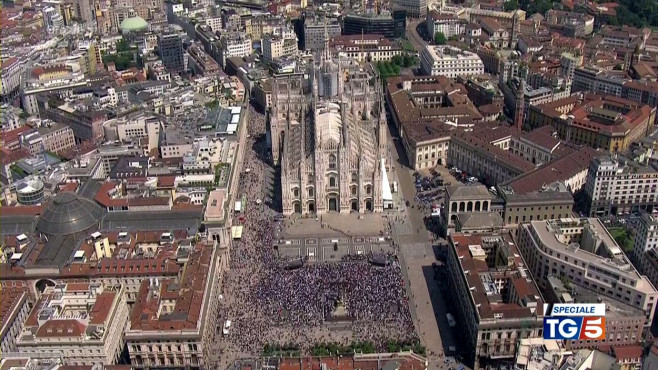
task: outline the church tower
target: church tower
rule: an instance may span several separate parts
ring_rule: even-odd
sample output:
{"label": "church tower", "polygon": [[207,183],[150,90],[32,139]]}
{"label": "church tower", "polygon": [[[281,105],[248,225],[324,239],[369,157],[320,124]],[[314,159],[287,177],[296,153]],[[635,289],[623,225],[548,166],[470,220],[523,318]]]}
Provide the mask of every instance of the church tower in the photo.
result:
{"label": "church tower", "polygon": [[519,132],[523,130],[524,104],[525,80],[521,77],[519,77],[519,82],[517,91],[516,96],[516,104],[514,124]]}

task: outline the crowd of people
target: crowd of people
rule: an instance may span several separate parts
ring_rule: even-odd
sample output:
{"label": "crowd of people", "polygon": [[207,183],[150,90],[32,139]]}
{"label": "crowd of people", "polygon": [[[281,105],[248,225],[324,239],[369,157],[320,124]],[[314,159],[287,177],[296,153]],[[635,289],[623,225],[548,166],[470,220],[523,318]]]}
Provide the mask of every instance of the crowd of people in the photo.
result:
{"label": "crowd of people", "polygon": [[[244,194],[247,201],[240,213],[234,215],[233,223],[244,224],[242,238],[234,241],[230,251],[230,267],[223,284],[222,320],[232,320],[230,332],[225,338],[230,350],[239,356],[260,354],[266,343],[298,343],[301,349],[308,349],[316,342],[329,339],[322,336],[333,321],[342,320],[348,323],[350,340],[367,340],[373,342],[383,350],[388,340],[412,340],[416,338],[408,306],[408,301],[399,265],[392,255],[390,264],[379,266],[369,263],[367,256],[357,258],[351,256],[338,263],[306,263],[293,269],[281,258],[274,247],[278,234],[285,226],[286,220],[276,216],[275,180],[272,170],[265,161],[269,157],[265,136],[265,118],[250,106],[247,145],[239,181],[239,195]],[[343,312],[344,318],[336,318],[337,311]]]}

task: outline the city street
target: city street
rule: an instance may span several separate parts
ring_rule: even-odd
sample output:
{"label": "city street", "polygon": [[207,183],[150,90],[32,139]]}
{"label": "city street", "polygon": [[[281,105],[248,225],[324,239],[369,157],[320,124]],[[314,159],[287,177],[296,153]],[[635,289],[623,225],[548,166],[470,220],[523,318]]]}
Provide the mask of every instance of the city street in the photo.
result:
{"label": "city street", "polygon": [[[421,209],[421,204],[415,201],[416,190],[412,176],[414,171],[409,168],[407,158],[400,141],[394,138],[397,133],[389,131],[389,143],[392,155],[393,168],[399,183],[399,194],[402,198],[399,205],[399,216],[404,222],[391,222],[394,235],[400,249],[399,256],[402,265],[408,292],[411,299],[410,308],[417,332],[423,345],[427,348],[428,360],[430,369],[446,369],[451,367],[445,361],[445,356],[452,355],[447,351],[450,346],[456,346],[451,329],[446,316],[448,304],[439,287],[433,271],[433,265],[437,262],[435,246],[429,241],[432,235],[425,227],[424,218],[429,212]],[[445,239],[439,239],[436,244],[446,244]],[[409,208],[405,204],[405,200],[409,202]],[[393,129],[393,125],[389,125],[389,129]]]}
{"label": "city street", "polygon": [[422,24],[424,25],[425,19],[409,19],[407,24],[406,33],[408,39],[412,44],[415,49],[419,52],[426,46],[428,45],[428,42],[423,39],[417,32],[417,27]]}

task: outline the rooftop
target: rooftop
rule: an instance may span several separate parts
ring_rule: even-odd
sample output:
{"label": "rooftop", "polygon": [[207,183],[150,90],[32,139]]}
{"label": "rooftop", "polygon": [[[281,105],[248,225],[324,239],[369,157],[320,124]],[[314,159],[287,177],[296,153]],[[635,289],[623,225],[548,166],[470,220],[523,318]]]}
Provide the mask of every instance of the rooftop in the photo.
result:
{"label": "rooftop", "polygon": [[[450,235],[450,242],[462,270],[462,274],[474,302],[480,323],[486,320],[502,320],[537,319],[542,313],[543,299],[529,272],[523,267],[524,263],[514,243],[508,235],[490,234],[467,234],[455,233]],[[498,289],[502,285],[505,289]]]}

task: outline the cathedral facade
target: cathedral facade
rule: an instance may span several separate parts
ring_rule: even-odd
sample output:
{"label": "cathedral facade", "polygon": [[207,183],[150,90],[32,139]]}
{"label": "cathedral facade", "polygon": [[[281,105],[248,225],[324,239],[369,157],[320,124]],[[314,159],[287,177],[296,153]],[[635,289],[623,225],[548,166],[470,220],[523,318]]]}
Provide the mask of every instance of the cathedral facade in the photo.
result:
{"label": "cathedral facade", "polygon": [[382,86],[374,70],[369,66],[362,66],[350,60],[334,60],[325,48],[325,53],[319,62],[313,63],[308,72],[275,76],[273,80],[272,107],[269,113],[269,126],[272,143],[272,159],[280,166],[283,213],[289,215],[296,213],[303,214],[321,214],[329,212],[351,213],[381,212],[383,208],[382,189],[382,161],[387,150],[386,141],[386,116],[384,111]]}

